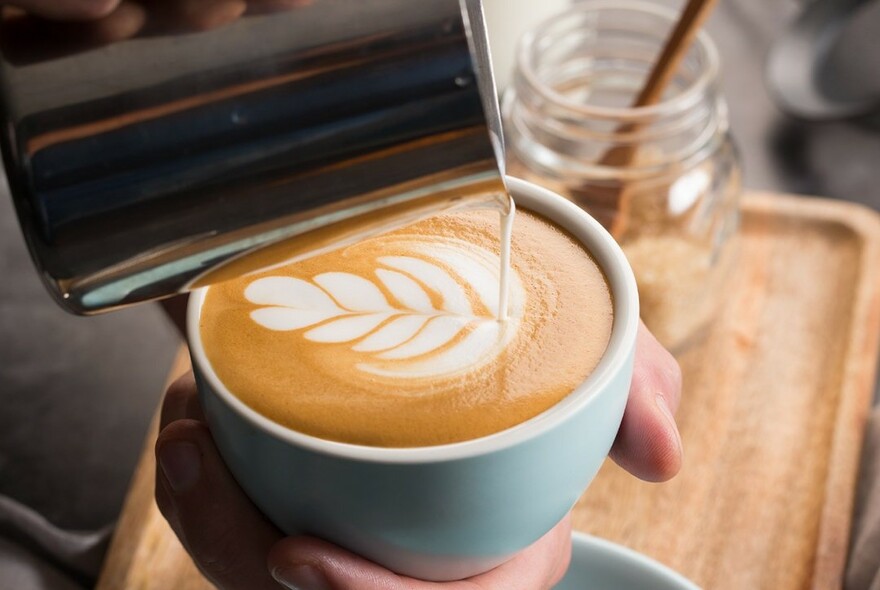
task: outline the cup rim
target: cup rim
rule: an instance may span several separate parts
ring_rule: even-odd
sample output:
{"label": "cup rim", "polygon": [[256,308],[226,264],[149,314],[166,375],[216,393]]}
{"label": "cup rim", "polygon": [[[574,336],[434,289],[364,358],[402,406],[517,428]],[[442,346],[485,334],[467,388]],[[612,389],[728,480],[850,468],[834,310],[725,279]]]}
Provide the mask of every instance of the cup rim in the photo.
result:
{"label": "cup rim", "polygon": [[525,208],[545,217],[566,230],[588,249],[600,266],[609,284],[614,312],[611,336],[606,351],[590,375],[562,400],[543,412],[519,424],[495,433],[466,441],[421,447],[376,447],[328,440],[298,432],[271,420],[251,408],[229,391],[216,374],[204,351],[199,330],[199,316],[209,286],[198,289],[190,294],[186,320],[189,347],[195,370],[207,381],[212,393],[243,419],[259,430],[287,443],[335,458],[377,463],[420,464],[456,460],[485,455],[513,447],[544,434],[574,415],[608,389],[609,383],[626,367],[635,344],[639,321],[639,304],[636,283],[632,270],[621,248],[607,231],[593,218],[573,203],[553,192],[520,179],[506,176],[506,184],[518,207]]}

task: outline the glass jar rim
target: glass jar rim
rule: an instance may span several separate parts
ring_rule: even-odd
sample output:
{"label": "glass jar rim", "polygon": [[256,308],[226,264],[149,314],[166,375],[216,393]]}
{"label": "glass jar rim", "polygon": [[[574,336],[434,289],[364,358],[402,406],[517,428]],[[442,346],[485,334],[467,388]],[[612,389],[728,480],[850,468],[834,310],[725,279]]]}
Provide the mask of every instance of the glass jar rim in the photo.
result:
{"label": "glass jar rim", "polygon": [[659,17],[674,26],[678,19],[677,13],[670,9],[639,0],[579,0],[574,6],[546,20],[524,35],[519,43],[516,56],[517,69],[526,79],[533,90],[549,101],[586,117],[619,120],[637,120],[651,117],[666,116],[688,109],[704,95],[708,86],[717,78],[720,67],[719,53],[716,46],[705,30],[699,30],[693,44],[705,56],[706,64],[698,77],[679,94],[672,98],[652,105],[636,107],[614,107],[591,105],[573,101],[542,82],[531,61],[531,52],[536,40],[545,37],[550,30],[574,16],[595,13],[607,10],[640,12]]}

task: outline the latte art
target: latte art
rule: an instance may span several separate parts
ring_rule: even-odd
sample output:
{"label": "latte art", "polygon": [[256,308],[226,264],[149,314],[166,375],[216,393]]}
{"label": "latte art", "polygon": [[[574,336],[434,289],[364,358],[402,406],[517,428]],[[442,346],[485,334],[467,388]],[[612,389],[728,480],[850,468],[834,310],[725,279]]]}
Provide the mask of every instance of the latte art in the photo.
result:
{"label": "latte art", "polygon": [[316,343],[347,343],[352,351],[363,355],[355,360],[354,368],[363,372],[390,378],[441,378],[477,368],[497,357],[514,336],[523,308],[525,295],[518,276],[510,276],[508,288],[508,319],[499,320],[500,256],[459,239],[437,241],[416,235],[381,239],[382,249],[399,255],[378,257],[366,276],[349,272],[324,272],[307,280],[286,276],[267,276],[253,280],[243,292],[247,301],[262,306],[250,313],[252,320],[266,329],[277,331],[300,331],[303,339]]}
{"label": "latte art", "polygon": [[502,252],[497,211],[484,210],[449,213],[343,248],[211,286],[203,299],[199,328],[204,351],[215,373],[233,395],[257,412],[286,427],[313,436],[355,444],[396,447],[438,445],[485,436],[513,426],[540,414],[568,395],[589,375],[602,357],[610,337],[613,314],[610,294],[604,275],[583,246],[557,226],[526,210],[516,213],[510,252],[508,319],[501,321],[500,272]]}

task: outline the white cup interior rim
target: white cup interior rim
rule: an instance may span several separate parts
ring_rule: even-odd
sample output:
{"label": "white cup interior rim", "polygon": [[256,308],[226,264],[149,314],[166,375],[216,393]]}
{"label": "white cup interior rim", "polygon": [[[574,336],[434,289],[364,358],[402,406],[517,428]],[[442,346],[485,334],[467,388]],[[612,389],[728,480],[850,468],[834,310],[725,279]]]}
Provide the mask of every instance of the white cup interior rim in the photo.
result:
{"label": "white cup interior rim", "polygon": [[216,396],[250,424],[282,441],[320,453],[341,458],[368,462],[391,463],[430,463],[484,455],[514,446],[549,430],[596,397],[623,368],[635,343],[639,319],[639,305],[635,279],[625,255],[609,233],[596,221],[577,206],[552,192],[517,178],[507,177],[506,183],[518,206],[543,215],[568,231],[586,246],[598,262],[609,282],[614,310],[614,318],[611,337],[605,353],[594,371],[568,396],[544,412],[520,424],[496,433],[467,441],[433,446],[403,448],[365,446],[323,439],[289,429],[256,412],[229,391],[216,374],[207,358],[200,338],[199,316],[209,286],[191,292],[187,316],[188,341],[192,358]]}

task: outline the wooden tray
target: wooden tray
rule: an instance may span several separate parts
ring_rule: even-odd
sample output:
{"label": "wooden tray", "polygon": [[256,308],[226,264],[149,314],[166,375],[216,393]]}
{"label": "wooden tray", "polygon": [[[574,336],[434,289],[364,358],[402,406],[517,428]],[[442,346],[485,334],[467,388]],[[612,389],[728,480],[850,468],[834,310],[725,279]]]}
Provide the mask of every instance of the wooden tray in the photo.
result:
{"label": "wooden tray", "polygon": [[[684,469],[675,480],[662,484],[641,483],[609,461],[574,510],[574,527],[639,550],[678,570],[707,589],[840,589],[849,539],[851,512],[865,421],[873,390],[880,332],[880,215],[859,206],[833,201],[774,195],[750,195],[745,199],[741,251],[733,289],[705,342],[681,356],[685,385],[678,417],[685,449]],[[156,431],[151,429],[100,580],[98,589],[198,589],[211,587],[196,570],[157,511],[153,499],[153,442]],[[182,355],[172,373],[185,371],[187,359]]]}

